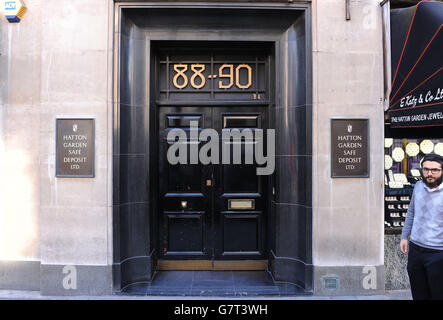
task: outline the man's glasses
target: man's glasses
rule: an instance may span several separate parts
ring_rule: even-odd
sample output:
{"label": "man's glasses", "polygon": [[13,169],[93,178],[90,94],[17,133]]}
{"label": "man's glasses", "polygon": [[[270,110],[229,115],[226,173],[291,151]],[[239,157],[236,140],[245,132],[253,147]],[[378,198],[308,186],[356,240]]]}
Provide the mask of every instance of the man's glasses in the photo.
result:
{"label": "man's glasses", "polygon": [[422,168],[423,173],[427,173],[431,172],[432,174],[436,174],[440,172],[441,170],[442,172],[442,169],[434,168]]}

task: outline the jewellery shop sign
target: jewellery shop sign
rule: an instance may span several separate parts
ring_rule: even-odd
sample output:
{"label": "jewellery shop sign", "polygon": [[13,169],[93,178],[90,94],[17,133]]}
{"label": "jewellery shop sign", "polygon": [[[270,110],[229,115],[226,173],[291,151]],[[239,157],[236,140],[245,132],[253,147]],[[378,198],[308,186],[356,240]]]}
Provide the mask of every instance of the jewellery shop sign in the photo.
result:
{"label": "jewellery shop sign", "polygon": [[331,178],[369,178],[369,158],[368,119],[331,119]]}
{"label": "jewellery shop sign", "polygon": [[90,177],[94,177],[94,119],[56,119],[56,177],[71,177],[75,178]]}

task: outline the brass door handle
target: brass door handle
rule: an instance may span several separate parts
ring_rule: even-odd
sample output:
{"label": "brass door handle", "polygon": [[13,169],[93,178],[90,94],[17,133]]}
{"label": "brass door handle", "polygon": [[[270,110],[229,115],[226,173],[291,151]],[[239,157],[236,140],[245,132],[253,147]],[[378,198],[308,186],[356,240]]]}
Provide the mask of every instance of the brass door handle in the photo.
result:
{"label": "brass door handle", "polygon": [[206,181],[206,185],[207,187],[211,187],[212,185],[212,180],[211,179],[207,179]]}

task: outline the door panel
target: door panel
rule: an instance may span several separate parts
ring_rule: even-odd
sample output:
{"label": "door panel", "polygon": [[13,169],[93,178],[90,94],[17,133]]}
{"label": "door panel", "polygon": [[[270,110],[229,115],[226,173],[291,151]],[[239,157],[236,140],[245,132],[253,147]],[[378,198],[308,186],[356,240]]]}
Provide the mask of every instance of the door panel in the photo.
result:
{"label": "door panel", "polygon": [[[257,176],[254,155],[254,144],[248,146],[244,141],[239,144],[221,139],[223,130],[237,129],[241,131],[246,128],[250,130],[266,128],[266,107],[217,107],[159,107],[159,170],[160,246],[159,259],[164,260],[261,260],[266,259],[265,234],[267,203],[266,197],[267,183],[267,176]],[[175,128],[185,129],[187,136],[188,163],[189,159],[190,143],[197,143],[200,149],[204,142],[191,141],[189,129],[190,121],[198,121],[199,129],[214,128],[219,135],[219,164],[181,164],[171,165],[166,158],[168,146],[167,133]],[[222,143],[230,147],[230,164],[222,164]],[[243,164],[233,164],[233,149],[239,147],[241,151]],[[251,156],[252,164],[244,164],[245,156]]]}
{"label": "door panel", "polygon": [[186,145],[189,163],[190,145],[199,142],[190,140],[190,121],[198,121],[199,131],[204,128],[206,123],[211,123],[211,110],[207,108],[181,107],[161,107],[159,111],[159,175],[160,241],[161,249],[160,256],[165,259],[211,259],[212,253],[210,246],[212,233],[207,229],[211,227],[211,219],[212,191],[204,183],[211,175],[211,168],[201,164],[179,164],[172,165],[168,162],[167,155],[168,147],[172,144],[167,141],[168,132],[175,128],[183,129],[186,133],[187,138]]}
{"label": "door panel", "polygon": [[260,253],[259,233],[260,221],[260,215],[249,212],[250,213],[245,214],[222,212],[221,219],[222,217],[223,231],[223,256],[228,254],[233,255],[240,254],[259,255]]}
{"label": "door panel", "polygon": [[167,227],[168,231],[168,239],[167,254],[182,254],[184,253],[201,255],[204,250],[204,235],[205,231],[204,224],[204,212],[189,212],[189,214],[177,214],[177,212],[169,213],[165,212],[168,223]]}
{"label": "door panel", "polygon": [[[257,176],[256,171],[257,166],[254,155],[255,144],[247,146],[244,140],[241,144],[242,164],[233,164],[233,150],[236,145],[234,139],[224,140],[219,143],[230,146],[231,164],[221,164],[214,168],[214,177],[217,182],[214,191],[214,223],[217,234],[215,238],[214,259],[219,260],[265,259],[265,214],[267,210],[266,203],[267,176]],[[214,129],[222,136],[223,130],[239,129],[241,133],[246,127],[250,130],[266,128],[266,115],[267,107],[219,107],[213,109],[213,117]],[[252,156],[252,164],[244,164],[246,155]]]}

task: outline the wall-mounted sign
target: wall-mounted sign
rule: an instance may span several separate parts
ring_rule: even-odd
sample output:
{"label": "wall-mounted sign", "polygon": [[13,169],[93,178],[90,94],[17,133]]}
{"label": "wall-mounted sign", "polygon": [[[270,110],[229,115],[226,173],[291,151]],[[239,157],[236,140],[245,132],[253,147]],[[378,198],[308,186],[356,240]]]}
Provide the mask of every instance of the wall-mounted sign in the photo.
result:
{"label": "wall-mounted sign", "polygon": [[56,177],[94,177],[94,146],[95,142],[94,131],[94,119],[56,119]]}
{"label": "wall-mounted sign", "polygon": [[2,6],[2,10],[5,14],[5,16],[9,22],[13,23],[17,23],[20,22],[27,9],[25,5],[22,0],[4,0],[2,1],[1,2]]}
{"label": "wall-mounted sign", "polygon": [[346,177],[353,178],[365,178],[369,177],[369,150],[368,119],[331,119],[331,178],[342,178]]}

